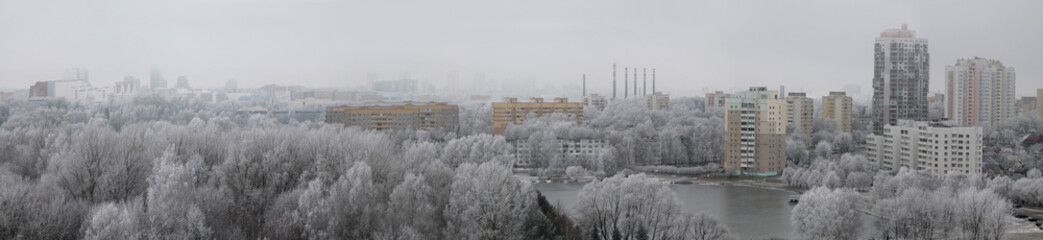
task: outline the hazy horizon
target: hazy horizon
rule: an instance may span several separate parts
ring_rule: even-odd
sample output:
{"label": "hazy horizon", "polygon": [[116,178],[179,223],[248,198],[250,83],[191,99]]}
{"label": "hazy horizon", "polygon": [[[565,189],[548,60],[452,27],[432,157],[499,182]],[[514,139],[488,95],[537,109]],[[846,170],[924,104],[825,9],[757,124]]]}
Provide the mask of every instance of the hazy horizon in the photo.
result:
{"label": "hazy horizon", "polygon": [[737,91],[750,86],[786,87],[786,92],[802,90],[817,98],[831,90],[858,90],[862,96],[871,93],[873,42],[880,32],[906,23],[920,37],[929,39],[931,59],[931,92],[940,92],[944,86],[944,68],[960,58],[984,57],[996,59],[1017,70],[1017,96],[1035,96],[1035,88],[1043,88],[1043,45],[1042,1],[969,2],[931,1],[908,3],[900,1],[868,2],[798,1],[697,2],[679,1],[632,2],[620,1],[529,1],[523,2],[455,1],[448,2],[218,1],[139,2],[133,1],[0,1],[0,88],[24,89],[36,81],[60,79],[65,68],[89,69],[93,85],[108,86],[131,75],[147,84],[150,68],[160,68],[171,86],[180,74],[188,77],[193,88],[218,88],[228,79],[236,78],[240,87],[251,88],[269,84],[296,85],[317,88],[358,88],[368,85],[371,79],[394,80],[403,76],[445,87],[451,74],[459,77],[458,85],[470,85],[478,75],[493,85],[509,81],[533,81],[544,86],[581,85],[581,74],[587,74],[588,92],[610,95],[613,62],[618,65],[618,88],[622,97],[624,67],[649,68],[656,68],[657,89],[678,96],[691,96],[707,90]]}

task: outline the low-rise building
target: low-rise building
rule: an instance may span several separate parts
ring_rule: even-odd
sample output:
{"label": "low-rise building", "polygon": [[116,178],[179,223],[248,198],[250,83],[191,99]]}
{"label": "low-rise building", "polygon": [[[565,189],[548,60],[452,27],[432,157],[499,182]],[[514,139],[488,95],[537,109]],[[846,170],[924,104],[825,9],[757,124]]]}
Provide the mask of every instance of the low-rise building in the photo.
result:
{"label": "low-rise building", "polygon": [[503,102],[492,103],[493,111],[492,122],[495,135],[504,135],[508,125],[513,124],[519,125],[524,123],[529,114],[534,114],[535,117],[560,113],[571,119],[575,119],[579,123],[583,123],[583,104],[576,102],[568,102],[566,98],[554,98],[554,102],[544,102],[542,98],[531,98],[529,102],[518,102],[517,98],[508,98]]}
{"label": "low-rise building", "polygon": [[[562,160],[570,159],[583,160],[596,159],[603,149],[610,147],[609,141],[602,139],[558,139],[558,151],[556,152]],[[534,153],[533,146],[525,139],[518,139],[510,142],[514,146],[515,166],[523,168],[532,167],[534,163],[534,158],[537,154]]]}
{"label": "low-rise building", "polygon": [[4,104],[8,104],[13,101],[14,97],[14,93],[12,92],[0,92],[0,105]]}
{"label": "low-rise building", "polygon": [[583,96],[583,105],[586,106],[591,106],[595,107],[599,110],[604,110],[604,109],[607,105],[607,99],[603,96],[598,95],[600,94],[589,94],[591,95]]}
{"label": "low-rise building", "polygon": [[981,174],[982,164],[982,128],[977,126],[955,127],[946,124],[908,120],[899,120],[897,125],[886,125],[882,135],[867,135],[867,154],[870,164],[875,165],[879,170],[896,171],[903,167],[918,171],[926,172],[936,176],[943,177],[953,170],[967,174]]}
{"label": "low-rise building", "polygon": [[645,95],[647,108],[653,110],[670,110],[669,96],[668,94],[664,94],[660,92],[655,92],[651,95]]}
{"label": "low-rise building", "polygon": [[72,79],[70,80],[40,81],[30,87],[30,91],[29,100],[58,99],[64,99],[71,102],[103,102],[107,100],[107,92],[103,89],[93,87],[87,79]]}
{"label": "low-rise building", "polygon": [[394,103],[392,104],[377,104],[370,106],[350,106],[326,107],[326,123],[339,123],[348,126],[357,126],[383,132],[393,130],[416,128],[420,129],[443,128],[449,128],[455,130],[459,124],[459,106],[443,103],[424,103],[420,104],[410,103]]}

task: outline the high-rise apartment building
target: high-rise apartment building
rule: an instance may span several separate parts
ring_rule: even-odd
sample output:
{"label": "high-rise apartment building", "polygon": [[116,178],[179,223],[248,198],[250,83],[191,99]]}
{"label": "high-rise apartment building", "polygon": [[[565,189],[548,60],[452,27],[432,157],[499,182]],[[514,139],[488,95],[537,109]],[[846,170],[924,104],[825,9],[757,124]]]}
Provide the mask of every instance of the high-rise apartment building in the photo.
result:
{"label": "high-rise apartment building", "polygon": [[150,79],[150,88],[155,89],[166,88],[167,86],[167,81],[162,77],[161,70],[155,68],[151,70]]}
{"label": "high-rise apartment building", "polygon": [[705,109],[708,110],[712,108],[721,108],[725,107],[725,103],[726,99],[732,95],[722,92],[724,91],[717,91],[714,93],[706,93],[706,104]]}
{"label": "high-rise apartment building", "polygon": [[778,91],[769,91],[764,87],[751,87],[749,91],[737,93],[726,99],[725,106],[725,157],[722,164],[727,171],[743,175],[769,176],[778,174],[785,168],[786,154],[785,148],[787,105],[786,99],[779,98]]}
{"label": "high-rise apartment building", "polygon": [[964,126],[989,126],[997,122],[1016,116],[1017,112],[1015,104],[1015,68],[1004,66],[1001,61],[976,57],[972,59],[959,59],[955,65],[946,66],[945,117],[959,125]]}
{"label": "high-rise apartment building", "polygon": [[583,103],[575,102],[568,102],[566,98],[554,98],[554,102],[544,102],[543,98],[530,98],[530,102],[518,102],[517,98],[508,98],[503,102],[492,103],[493,111],[492,122],[495,135],[505,135],[507,126],[511,124],[523,124],[530,113],[537,117],[559,113],[563,114],[569,118],[574,119],[578,122],[583,123]]}
{"label": "high-rise apartment building", "polygon": [[175,84],[175,88],[185,89],[189,89],[191,88],[188,81],[187,76],[179,76]]}
{"label": "high-rise apartment building", "polygon": [[655,92],[651,95],[645,95],[647,108],[653,110],[670,110],[669,99],[669,95],[661,92]]}
{"label": "high-rise apartment building", "polygon": [[419,129],[448,128],[454,130],[459,126],[459,106],[432,102],[419,104],[409,103],[379,104],[372,106],[352,106],[326,107],[326,123],[339,123],[348,126],[357,126],[382,132],[414,128]]}
{"label": "high-rise apartment building", "polygon": [[898,124],[886,126],[882,135],[874,134],[867,136],[867,151],[866,155],[871,165],[875,165],[879,170],[898,171],[902,166],[917,171],[925,171],[936,176],[945,177],[951,170],[968,174],[981,174],[982,164],[982,128],[977,126],[961,127],[954,127],[943,124],[908,120],[900,120]]}
{"label": "high-rise apartment building", "polygon": [[828,96],[824,96],[822,99],[822,110],[823,118],[837,121],[838,129],[843,132],[851,132],[852,120],[852,98],[842,91],[831,91]]}
{"label": "high-rise apartment building", "polygon": [[[806,97],[806,93],[800,92],[792,92],[785,98],[787,105],[787,113],[786,118],[787,128],[791,128],[795,132],[799,132],[804,138],[806,146],[811,146],[814,116],[814,104],[813,99]],[[794,132],[787,132],[788,135]]]}
{"label": "high-rise apartment building", "polygon": [[1043,89],[1037,89],[1037,95],[1036,99],[1037,99],[1036,107],[1038,116],[1039,116],[1043,117]]}
{"label": "high-rise apartment building", "polygon": [[923,38],[916,38],[915,31],[908,30],[907,25],[903,24],[901,29],[889,29],[882,32],[875,42],[874,48],[873,107],[873,132],[880,135],[886,125],[896,125],[898,119],[909,119],[923,121],[928,119],[928,105],[927,100],[929,77],[929,64],[928,41]]}

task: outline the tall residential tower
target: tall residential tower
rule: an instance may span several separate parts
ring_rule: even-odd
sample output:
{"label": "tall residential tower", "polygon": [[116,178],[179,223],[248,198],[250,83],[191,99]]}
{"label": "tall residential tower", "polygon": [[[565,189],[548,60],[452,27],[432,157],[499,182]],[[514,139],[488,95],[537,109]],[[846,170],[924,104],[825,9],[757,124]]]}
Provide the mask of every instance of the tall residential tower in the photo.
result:
{"label": "tall residential tower", "polygon": [[915,31],[908,30],[907,25],[903,24],[901,29],[889,29],[882,32],[875,42],[874,48],[873,107],[873,132],[878,135],[883,133],[884,125],[896,125],[899,119],[908,119],[922,121],[928,120],[928,105],[927,98],[929,83],[929,63],[928,40],[923,38],[916,38]]}
{"label": "tall residential tower", "polygon": [[852,98],[842,91],[831,91],[828,96],[824,96],[822,99],[822,115],[824,119],[828,119],[835,120],[838,125],[838,129],[843,132],[851,132],[852,114]]}
{"label": "tall residential tower", "polygon": [[999,61],[977,57],[970,59],[959,59],[955,65],[946,66],[945,117],[961,126],[986,126],[1016,116],[1017,112],[1015,105],[1015,71],[1013,67],[1006,67]]}
{"label": "tall residential tower", "polygon": [[780,98],[778,91],[769,91],[764,87],[750,87],[749,91],[737,93],[727,98],[725,105],[725,157],[722,164],[727,171],[742,175],[770,176],[779,174],[785,168],[786,160],[786,127],[787,103],[785,99]]}

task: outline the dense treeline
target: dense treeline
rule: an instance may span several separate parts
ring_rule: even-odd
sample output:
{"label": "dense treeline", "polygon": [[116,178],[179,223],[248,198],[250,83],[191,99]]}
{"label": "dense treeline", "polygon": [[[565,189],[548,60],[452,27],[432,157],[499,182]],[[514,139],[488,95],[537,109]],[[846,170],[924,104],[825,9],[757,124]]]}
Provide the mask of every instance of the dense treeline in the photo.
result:
{"label": "dense treeline", "polygon": [[[1031,171],[1030,177],[1019,179],[1025,186],[1020,188],[1005,176],[989,177],[952,172],[943,178],[903,168],[896,173],[877,171],[868,165],[865,156],[846,154],[837,162],[822,160],[817,161],[808,168],[787,168],[780,179],[794,187],[812,188],[802,196],[793,211],[793,221],[798,230],[811,239],[1002,239],[1011,220],[1011,199],[1026,201],[1042,195],[1030,189],[1031,183],[1040,182],[1039,171]],[[855,191],[869,191],[864,195]]]}
{"label": "dense treeline", "polygon": [[508,126],[506,135],[508,139],[523,139],[531,143],[547,143],[551,139],[605,139],[611,145],[596,157],[588,159],[554,159],[553,152],[558,150],[557,146],[545,146],[535,145],[531,148],[540,156],[535,164],[539,168],[548,168],[557,169],[561,171],[570,166],[580,166],[598,172],[604,172],[610,175],[624,168],[649,165],[666,165],[682,167],[691,167],[704,165],[710,163],[718,163],[723,156],[724,120],[724,112],[719,109],[702,110],[692,98],[682,98],[671,100],[672,107],[669,111],[648,109],[643,101],[630,100],[612,101],[602,112],[591,106],[584,109],[585,124],[578,124],[561,115],[554,115],[536,119],[529,119],[524,124]]}
{"label": "dense treeline", "polygon": [[[604,234],[607,229],[585,224],[594,217],[586,213],[603,205],[580,205],[573,209],[556,209],[528,184],[512,175],[510,146],[503,137],[486,134],[488,128],[471,109],[462,110],[465,124],[458,132],[440,130],[381,133],[306,121],[281,124],[269,116],[236,114],[230,107],[142,98],[130,104],[109,106],[79,106],[55,101],[44,106],[13,106],[0,129],[0,239],[414,239],[590,239],[683,239],[729,239],[728,231],[711,217],[649,210],[654,209],[677,209],[676,199],[665,185],[639,175],[629,177],[621,175],[584,187],[585,199],[604,198],[596,189],[628,188],[632,183],[660,189],[652,194],[665,201],[635,201],[647,196],[632,195],[625,203],[644,210],[617,216],[610,233],[620,231],[620,238]],[[656,224],[643,224],[655,218]]]}

